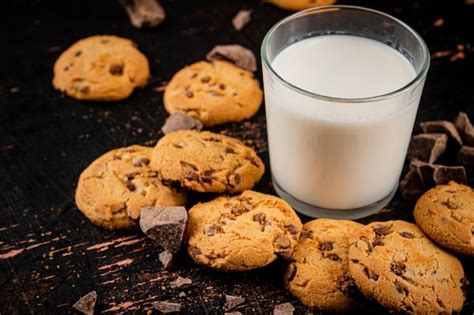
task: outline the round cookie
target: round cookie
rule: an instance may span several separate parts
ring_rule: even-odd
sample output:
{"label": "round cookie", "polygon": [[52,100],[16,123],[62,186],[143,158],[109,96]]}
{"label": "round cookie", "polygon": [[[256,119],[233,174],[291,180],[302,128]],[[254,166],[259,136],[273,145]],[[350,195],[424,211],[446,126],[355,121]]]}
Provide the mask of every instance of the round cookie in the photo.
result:
{"label": "round cookie", "polygon": [[245,191],[240,196],[230,197],[224,196],[205,203],[199,203],[190,209],[187,228],[188,244],[188,253],[196,262],[212,268],[229,271],[245,271],[265,266],[276,259],[278,255],[288,258],[297,242],[303,224],[292,208],[284,201],[277,197],[252,191]]}
{"label": "round cookie", "polygon": [[164,181],[177,182],[182,186],[198,192],[237,193],[253,187],[259,180],[264,172],[264,164],[254,151],[236,139],[206,131],[181,130],[169,133],[159,140],[153,151],[150,166],[156,170]]}
{"label": "round cookie", "polygon": [[336,0],[267,0],[265,1],[273,4],[283,9],[297,11],[314,7],[329,5],[336,3]]}
{"label": "round cookie", "polygon": [[206,126],[211,126],[228,122],[236,122],[253,116],[262,104],[263,94],[258,82],[253,76],[252,72],[242,69],[227,61],[216,61],[210,62],[200,61],[182,69],[175,74],[167,86],[164,93],[164,102],[165,108],[170,114],[179,111],[186,113],[194,118],[198,119]]}
{"label": "round cookie", "polygon": [[403,313],[429,314],[454,313],[459,312],[462,308],[465,297],[463,290],[468,281],[464,277],[463,267],[458,259],[440,248],[428,239],[416,225],[403,221],[388,221],[386,222],[374,222],[357,231],[355,235],[355,241],[349,250],[349,267],[350,273],[359,289],[368,297],[374,299],[390,310]]}
{"label": "round cookie", "polygon": [[65,93],[69,96],[80,100],[101,101],[117,101],[128,97],[136,87],[144,87],[149,77],[149,66],[148,61],[131,40],[114,36],[98,35],[79,40],[63,52],[57,60],[54,66],[53,86],[58,90]]}
{"label": "round cookie", "polygon": [[417,225],[434,241],[447,248],[461,254],[474,256],[474,190],[467,186],[451,181],[446,185],[439,185],[423,194],[417,202],[414,211],[414,215]]}
{"label": "round cookie", "polygon": [[142,208],[147,206],[162,205],[179,206],[184,204],[186,200],[186,194],[166,186],[158,179],[157,172],[150,169],[149,165],[152,148],[135,145],[113,150],[106,153],[91,163],[80,175],[75,196],[76,204],[80,211],[96,225],[109,229],[128,229],[136,226]]}
{"label": "round cookie", "polygon": [[309,307],[327,311],[340,312],[348,311],[360,306],[356,298],[362,295],[358,291],[349,273],[348,256],[350,241],[356,231],[363,227],[363,225],[352,221],[321,219],[317,219],[304,224],[299,243],[296,247],[292,256],[292,262],[288,267],[285,277],[286,286],[293,295],[300,299],[302,303]]}

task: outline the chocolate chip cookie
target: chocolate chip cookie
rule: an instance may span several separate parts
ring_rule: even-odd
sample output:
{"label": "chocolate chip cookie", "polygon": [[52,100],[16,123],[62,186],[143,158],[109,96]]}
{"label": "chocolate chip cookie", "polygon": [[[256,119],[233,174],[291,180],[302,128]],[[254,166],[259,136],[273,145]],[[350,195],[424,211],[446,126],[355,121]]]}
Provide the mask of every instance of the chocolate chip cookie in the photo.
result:
{"label": "chocolate chip cookie", "polygon": [[211,62],[201,61],[184,68],[175,74],[165,89],[164,98],[165,109],[170,113],[178,111],[184,112],[193,117],[200,120],[205,126],[211,126],[228,122],[236,122],[253,116],[262,104],[263,94],[258,82],[254,77],[252,72],[242,69],[227,61],[215,61]]}
{"label": "chocolate chip cookie", "polygon": [[188,242],[188,253],[196,262],[212,268],[229,271],[243,271],[258,268],[267,265],[276,259],[278,255],[289,258],[298,239],[302,228],[301,221],[292,208],[284,201],[277,197],[252,191],[246,191],[235,197],[222,196],[209,202],[197,204],[190,209],[187,228]]}
{"label": "chocolate chip cookie", "polygon": [[359,306],[357,299],[361,294],[356,287],[352,278],[349,274],[348,255],[350,239],[357,230],[364,226],[352,221],[321,219],[317,219],[304,224],[299,243],[296,246],[289,266],[285,275],[285,282],[288,289],[292,294],[300,299],[302,303],[309,307],[327,311],[348,311]]}
{"label": "chocolate chip cookie", "polygon": [[334,4],[337,0],[265,0],[265,2],[268,2],[273,4],[283,9],[297,11],[310,8],[315,7]]}
{"label": "chocolate chip cookie", "polygon": [[264,172],[264,165],[253,149],[246,146],[237,139],[206,131],[181,130],[170,133],[159,140],[152,153],[151,166],[165,182],[178,183],[182,186],[198,192],[237,193],[253,187],[259,180]]}
{"label": "chocolate chip cookie", "polygon": [[467,186],[451,181],[446,185],[439,185],[422,195],[416,204],[414,211],[414,215],[417,225],[434,241],[447,248],[461,254],[474,256],[474,190]]}
{"label": "chocolate chip cookie", "polygon": [[81,100],[100,101],[117,101],[128,97],[136,87],[144,87],[149,77],[149,65],[146,57],[139,51],[131,40],[115,36],[97,35],[80,40],[63,52],[57,60],[54,66],[53,87],[71,97]]}
{"label": "chocolate chip cookie", "polygon": [[127,147],[116,149],[106,153],[91,163],[81,174],[78,183],[75,196],[76,204],[80,211],[96,225],[112,230],[117,229],[128,229],[136,226],[142,208],[147,206],[166,205],[184,205],[186,198],[186,193],[171,188],[162,184],[156,171],[152,170],[149,166],[152,148],[135,145]]}
{"label": "chocolate chip cookie", "polygon": [[374,222],[355,232],[355,241],[349,250],[349,271],[359,289],[368,297],[374,299],[390,310],[403,313],[428,314],[455,313],[461,311],[465,297],[463,289],[467,283],[461,263],[458,259],[440,248],[428,239],[416,225],[402,221],[388,221],[386,222]]}

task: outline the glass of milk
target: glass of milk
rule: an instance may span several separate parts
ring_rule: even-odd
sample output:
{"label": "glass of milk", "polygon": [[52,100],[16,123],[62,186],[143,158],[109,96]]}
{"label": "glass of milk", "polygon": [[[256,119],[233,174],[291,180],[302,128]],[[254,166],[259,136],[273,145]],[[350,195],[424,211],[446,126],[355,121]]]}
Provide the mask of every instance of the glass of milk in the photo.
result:
{"label": "glass of milk", "polygon": [[365,8],[350,6],[327,6],[301,11],[284,19],[271,28],[263,41],[261,48],[271,171],[275,190],[298,211],[309,216],[348,219],[356,219],[375,213],[389,203],[397,189],[430,60],[428,48],[418,33],[400,20],[381,12]]}

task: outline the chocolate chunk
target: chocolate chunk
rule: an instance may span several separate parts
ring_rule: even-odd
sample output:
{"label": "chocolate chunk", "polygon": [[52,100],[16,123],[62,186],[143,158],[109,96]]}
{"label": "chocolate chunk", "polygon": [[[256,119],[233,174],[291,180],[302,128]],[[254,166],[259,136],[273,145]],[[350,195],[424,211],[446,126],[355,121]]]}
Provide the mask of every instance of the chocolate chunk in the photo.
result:
{"label": "chocolate chunk", "polygon": [[167,269],[171,264],[173,257],[172,253],[168,250],[165,250],[159,254],[159,259],[162,264],[164,269]]}
{"label": "chocolate chunk", "polygon": [[363,270],[367,277],[370,279],[377,281],[379,277],[378,276],[378,275],[373,272],[366,267],[364,267],[364,270]]}
{"label": "chocolate chunk", "polygon": [[410,169],[400,183],[399,187],[401,191],[402,196],[405,200],[412,201],[416,200],[423,194],[425,190],[423,187],[423,185],[416,169]]}
{"label": "chocolate chunk", "polygon": [[295,310],[294,306],[291,303],[287,302],[289,303],[284,303],[276,305],[274,308],[273,314],[276,315],[291,315],[293,314]]}
{"label": "chocolate chunk", "polygon": [[186,288],[192,285],[192,280],[188,278],[184,278],[180,276],[178,276],[178,278],[170,282],[170,287],[173,288]]}
{"label": "chocolate chunk", "polygon": [[329,251],[333,250],[333,243],[331,242],[323,242],[321,243],[320,243],[318,248],[320,249],[318,250],[325,251]]}
{"label": "chocolate chunk", "polygon": [[246,300],[244,297],[238,296],[229,295],[225,295],[225,299],[226,301],[225,305],[227,310],[230,310],[244,303]]}
{"label": "chocolate chunk", "polygon": [[397,291],[398,292],[406,296],[408,295],[408,289],[404,286],[397,280],[396,279],[394,283]]}
{"label": "chocolate chunk", "polygon": [[417,159],[425,162],[432,163],[436,161],[441,154],[445,151],[447,143],[448,138],[446,134],[438,133],[428,133],[414,136],[412,138],[409,146],[407,155],[408,159]]}
{"label": "chocolate chunk", "polygon": [[474,165],[474,147],[463,146],[458,153],[457,158],[458,162],[463,165],[467,165],[471,166]]}
{"label": "chocolate chunk", "polygon": [[250,21],[251,20],[251,16],[252,10],[240,10],[234,17],[232,20],[232,24],[235,30],[239,31],[243,29]]}
{"label": "chocolate chunk", "polygon": [[195,171],[187,170],[184,174],[184,179],[192,181],[199,181],[199,177],[198,175]]}
{"label": "chocolate chunk", "polygon": [[456,182],[465,184],[467,181],[467,175],[464,166],[448,166],[438,165],[438,167],[434,170],[433,179],[436,185],[445,184],[452,180]]}
{"label": "chocolate chunk", "polygon": [[180,247],[183,237],[187,220],[187,213],[184,207],[146,207],[141,210],[140,221],[140,227],[144,233],[164,249],[166,249],[173,253],[177,251]]}
{"label": "chocolate chunk", "polygon": [[420,125],[424,133],[444,133],[448,135],[456,141],[459,145],[463,145],[463,142],[460,135],[455,126],[452,122],[446,121],[442,120],[444,121],[431,121],[421,122]]}
{"label": "chocolate chunk", "polygon": [[291,263],[288,267],[287,271],[285,275],[286,280],[289,282],[293,280],[296,273],[297,268],[295,264],[293,263]]}
{"label": "chocolate chunk", "polygon": [[123,75],[123,71],[124,67],[123,64],[114,64],[110,66],[109,71],[110,74],[115,76],[119,76]]}
{"label": "chocolate chunk", "polygon": [[257,161],[254,157],[250,156],[246,156],[245,159],[249,161],[250,161],[250,163],[256,167],[259,167],[259,165]]}
{"label": "chocolate chunk", "polygon": [[125,9],[129,17],[131,23],[134,27],[139,28],[149,28],[157,26],[165,20],[165,12],[157,0],[120,0],[121,3]]}
{"label": "chocolate chunk", "polygon": [[97,291],[93,291],[88,293],[79,299],[73,306],[73,308],[82,313],[88,315],[93,315],[97,299]]}
{"label": "chocolate chunk", "polygon": [[292,224],[288,225],[287,224],[286,229],[292,234],[297,234],[298,230],[296,226]]}
{"label": "chocolate chunk", "polygon": [[384,236],[390,234],[392,231],[390,226],[382,225],[378,225],[373,227],[373,230],[377,236]]}
{"label": "chocolate chunk", "polygon": [[259,224],[263,225],[265,224],[266,216],[264,213],[257,213],[259,214],[255,214],[253,218],[253,221],[259,222]]}
{"label": "chocolate chunk", "polygon": [[207,227],[205,231],[205,235],[209,236],[213,236],[218,232],[219,228],[218,226],[214,225]]}
{"label": "chocolate chunk", "polygon": [[79,57],[81,55],[82,51],[81,50],[77,50],[79,51],[76,51],[74,55],[75,57]]}
{"label": "chocolate chunk", "polygon": [[207,83],[210,82],[211,78],[209,76],[205,76],[201,78],[201,82],[203,83]]}
{"label": "chocolate chunk", "polygon": [[390,268],[393,273],[399,276],[400,276],[404,273],[406,269],[406,265],[402,262],[397,262],[395,261],[391,263]]}
{"label": "chocolate chunk", "polygon": [[372,246],[374,247],[379,246],[383,246],[384,244],[384,242],[378,238],[375,238],[373,242],[372,241]]}
{"label": "chocolate chunk", "polygon": [[150,159],[143,157],[139,157],[132,160],[132,165],[135,167],[140,167],[148,165],[150,163]]}
{"label": "chocolate chunk", "polygon": [[198,247],[193,246],[189,246],[188,251],[191,257],[192,256],[194,258],[201,254],[201,252]]}
{"label": "chocolate chunk", "polygon": [[179,303],[174,303],[166,301],[160,301],[156,302],[152,302],[152,304],[153,308],[164,314],[171,313],[180,312],[181,308],[181,304]]}
{"label": "chocolate chunk", "polygon": [[291,244],[290,240],[286,237],[281,237],[281,236],[275,239],[276,242],[279,247],[284,249],[289,248]]}
{"label": "chocolate chunk", "polygon": [[415,237],[415,235],[411,233],[406,231],[401,231],[403,232],[399,232],[399,235],[405,238],[410,239],[411,239]]}
{"label": "chocolate chunk", "polygon": [[304,230],[300,233],[300,240],[307,239],[312,239],[312,233],[313,235],[312,231]]}
{"label": "chocolate chunk", "polygon": [[192,117],[185,113],[181,112],[174,112],[166,119],[165,124],[161,127],[161,131],[165,134],[175,131],[180,130],[202,130],[202,122]]}
{"label": "chocolate chunk", "polygon": [[339,261],[340,259],[340,257],[338,255],[334,254],[328,254],[326,257],[334,261]]}
{"label": "chocolate chunk", "polygon": [[185,92],[186,97],[191,98],[194,96],[193,92],[190,90],[186,89]]}
{"label": "chocolate chunk", "polygon": [[455,119],[455,124],[464,141],[465,144],[469,146],[474,146],[474,128],[469,118],[466,113],[462,112],[461,111]]}
{"label": "chocolate chunk", "polygon": [[237,311],[232,311],[234,312],[225,312],[224,315],[242,315],[242,313]]}
{"label": "chocolate chunk", "polygon": [[224,60],[232,62],[241,68],[251,71],[257,71],[257,65],[255,56],[252,51],[246,48],[239,45],[216,45],[206,56],[207,61]]}

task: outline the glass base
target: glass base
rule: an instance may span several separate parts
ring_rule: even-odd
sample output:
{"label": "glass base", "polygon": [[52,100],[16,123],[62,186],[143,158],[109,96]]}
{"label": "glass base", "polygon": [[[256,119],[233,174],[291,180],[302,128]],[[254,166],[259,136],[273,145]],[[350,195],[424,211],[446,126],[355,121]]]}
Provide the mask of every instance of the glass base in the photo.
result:
{"label": "glass base", "polygon": [[353,220],[366,217],[376,213],[389,203],[397,191],[398,185],[394,188],[390,194],[378,201],[367,206],[353,209],[326,209],[311,205],[301,201],[295,198],[282,189],[280,185],[272,178],[273,185],[277,194],[289,203],[297,212],[313,218],[321,218],[340,219]]}

